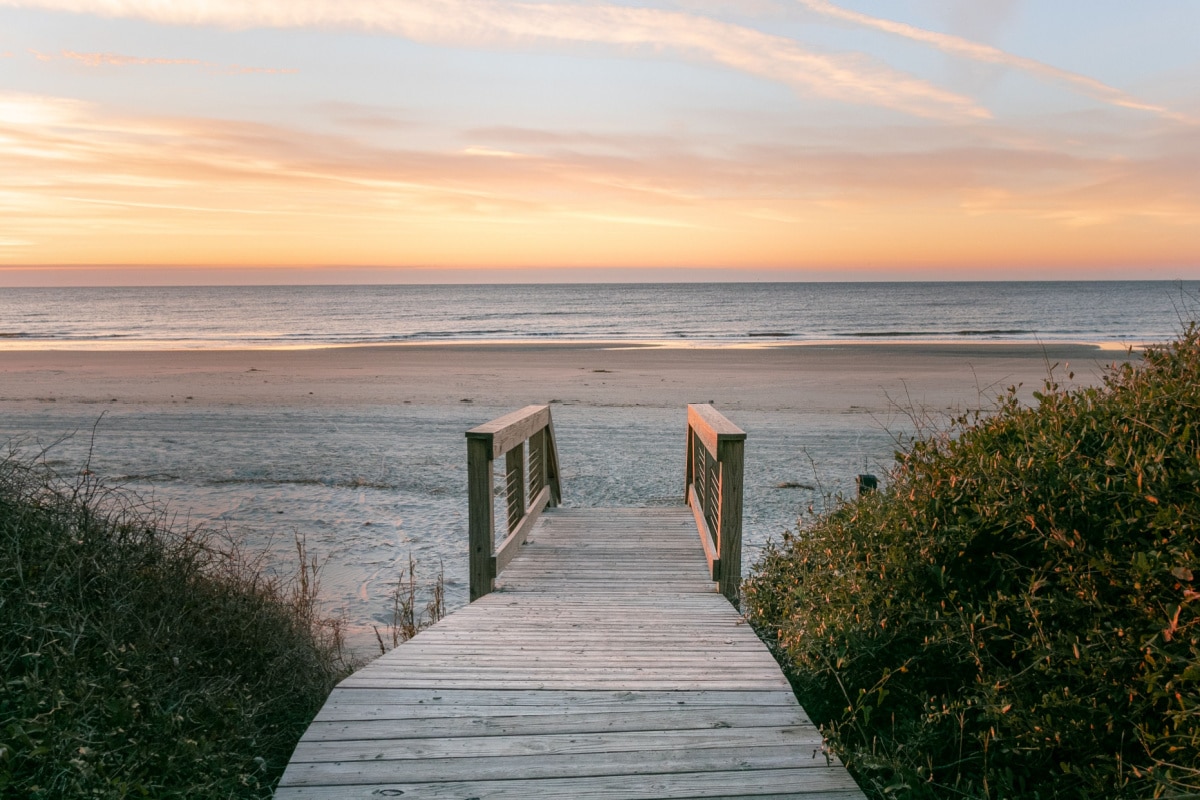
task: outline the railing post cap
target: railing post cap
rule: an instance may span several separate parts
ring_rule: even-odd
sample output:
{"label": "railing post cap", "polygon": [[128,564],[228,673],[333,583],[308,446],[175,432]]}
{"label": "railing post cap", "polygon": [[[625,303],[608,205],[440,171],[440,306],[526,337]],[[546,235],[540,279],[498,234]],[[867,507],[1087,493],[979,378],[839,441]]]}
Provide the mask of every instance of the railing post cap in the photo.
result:
{"label": "railing post cap", "polygon": [[710,404],[688,404],[688,412],[689,424],[702,426],[704,430],[702,436],[711,439],[714,444],[723,442],[742,441],[746,440],[746,433],[726,418]]}

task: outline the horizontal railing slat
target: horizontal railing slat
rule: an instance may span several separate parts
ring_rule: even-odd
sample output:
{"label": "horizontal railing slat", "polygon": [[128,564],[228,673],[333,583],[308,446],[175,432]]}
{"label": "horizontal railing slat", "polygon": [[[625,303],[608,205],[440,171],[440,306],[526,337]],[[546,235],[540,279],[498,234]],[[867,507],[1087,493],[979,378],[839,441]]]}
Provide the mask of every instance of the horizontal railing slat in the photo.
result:
{"label": "horizontal railing slat", "polygon": [[538,431],[550,424],[550,406],[531,405],[466,431],[467,439],[481,439],[490,442],[492,446],[492,457],[497,459]]}

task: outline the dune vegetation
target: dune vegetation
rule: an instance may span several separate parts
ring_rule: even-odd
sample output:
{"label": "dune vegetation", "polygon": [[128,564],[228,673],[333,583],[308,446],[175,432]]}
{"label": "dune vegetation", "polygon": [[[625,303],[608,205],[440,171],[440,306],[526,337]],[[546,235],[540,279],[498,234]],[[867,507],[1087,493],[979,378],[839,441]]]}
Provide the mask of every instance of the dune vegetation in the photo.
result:
{"label": "dune vegetation", "polygon": [[37,464],[11,457],[0,461],[0,674],[0,796],[31,798],[264,798],[269,797],[298,739],[334,685],[350,666],[343,653],[337,624],[322,618],[317,609],[317,566],[299,543],[300,572],[288,581],[265,576],[218,535],[176,526],[126,493],[110,490],[89,475],[65,483]]}
{"label": "dune vegetation", "polygon": [[840,504],[767,547],[744,586],[748,617],[777,653],[804,706],[872,797],[1123,798],[1200,796],[1200,378],[1200,335],[1193,325],[1172,343],[1148,349],[1141,361],[1111,368],[1097,387],[1066,390],[1049,380],[1032,405],[1021,404],[1011,389],[990,413],[959,416],[939,435],[925,436],[899,452],[886,489]]}

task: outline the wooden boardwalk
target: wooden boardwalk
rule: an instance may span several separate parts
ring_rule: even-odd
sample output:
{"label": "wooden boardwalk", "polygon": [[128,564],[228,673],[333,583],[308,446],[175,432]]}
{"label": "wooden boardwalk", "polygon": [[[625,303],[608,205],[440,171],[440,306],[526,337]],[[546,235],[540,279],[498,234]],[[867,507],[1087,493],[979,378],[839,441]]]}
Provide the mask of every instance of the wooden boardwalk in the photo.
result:
{"label": "wooden boardwalk", "polygon": [[447,798],[487,800],[514,798],[863,798],[843,766],[825,754],[820,735],[801,710],[770,653],[714,584],[713,567],[697,537],[697,515],[682,504],[679,508],[547,509],[528,525],[517,552],[488,593],[346,679],[335,690],[298,745],[276,793],[276,798]]}

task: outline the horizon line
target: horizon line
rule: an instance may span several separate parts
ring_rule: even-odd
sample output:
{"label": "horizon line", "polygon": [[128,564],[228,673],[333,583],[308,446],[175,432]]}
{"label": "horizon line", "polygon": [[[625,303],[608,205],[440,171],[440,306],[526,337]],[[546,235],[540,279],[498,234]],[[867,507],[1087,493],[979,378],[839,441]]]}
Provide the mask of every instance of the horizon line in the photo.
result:
{"label": "horizon line", "polygon": [[935,268],[896,270],[873,268],[801,270],[795,269],[704,267],[495,267],[473,268],[345,266],[288,266],[0,265],[0,288],[86,288],[286,286],[358,286],[419,285],[431,286],[528,285],[820,283],[1028,283],[1113,282],[1192,282],[1200,280],[1200,264],[1191,266],[1169,265],[1094,268],[1089,276],[1068,268],[1053,269],[1040,265],[991,268],[971,276],[948,276],[944,270]]}

